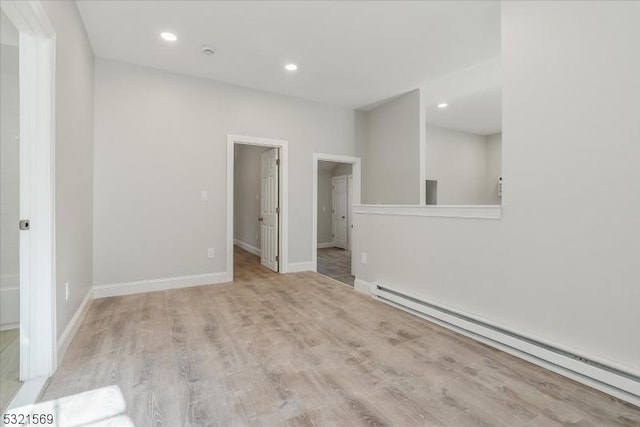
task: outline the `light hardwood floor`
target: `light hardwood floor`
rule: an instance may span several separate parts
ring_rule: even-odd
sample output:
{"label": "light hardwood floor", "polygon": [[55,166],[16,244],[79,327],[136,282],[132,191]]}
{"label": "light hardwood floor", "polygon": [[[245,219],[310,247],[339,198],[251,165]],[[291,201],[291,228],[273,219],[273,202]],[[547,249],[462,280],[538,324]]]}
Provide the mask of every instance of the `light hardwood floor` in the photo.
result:
{"label": "light hardwood floor", "polygon": [[122,391],[129,416],[136,426],[282,425],[455,426],[640,426],[640,409],[369,298],[316,273],[278,275],[260,266],[257,257],[236,249],[236,277],[233,283],[94,300],[87,316],[44,395],[44,401],[116,384]]}
{"label": "light hardwood floor", "polygon": [[11,401],[23,383],[19,382],[19,329],[8,329],[10,330],[0,331],[0,413],[4,410]]}
{"label": "light hardwood floor", "polygon": [[333,247],[331,248],[321,248],[317,250],[317,272],[354,287],[355,277],[351,275],[351,251]]}

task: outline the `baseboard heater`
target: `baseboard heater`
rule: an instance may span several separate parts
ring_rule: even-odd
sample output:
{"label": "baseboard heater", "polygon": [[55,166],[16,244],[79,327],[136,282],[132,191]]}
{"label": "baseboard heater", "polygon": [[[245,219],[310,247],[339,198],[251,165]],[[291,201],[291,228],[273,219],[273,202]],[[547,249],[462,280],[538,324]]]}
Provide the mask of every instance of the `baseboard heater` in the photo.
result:
{"label": "baseboard heater", "polygon": [[522,358],[610,394],[636,405],[640,406],[640,375],[623,368],[560,348],[509,329],[437,304],[434,304],[379,284],[372,284],[371,293],[379,300],[413,314],[431,321]]}

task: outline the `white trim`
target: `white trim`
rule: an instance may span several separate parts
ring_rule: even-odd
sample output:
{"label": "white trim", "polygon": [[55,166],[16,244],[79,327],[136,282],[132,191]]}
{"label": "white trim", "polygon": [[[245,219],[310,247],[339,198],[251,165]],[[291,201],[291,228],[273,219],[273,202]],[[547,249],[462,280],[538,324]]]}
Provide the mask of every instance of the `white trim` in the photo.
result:
{"label": "white trim", "polygon": [[107,297],[120,296],[142,293],[199,286],[229,282],[229,275],[225,272],[217,273],[193,275],[127,282],[114,284],[98,285],[93,285],[93,294],[95,299]]}
{"label": "white trim", "polygon": [[63,332],[58,339],[57,346],[57,359],[61,361],[63,357],[76,334],[86,315],[91,305],[90,303],[93,299],[93,290],[91,287],[87,293],[81,304],[74,314]]}
{"label": "white trim", "polygon": [[[640,405],[640,383],[631,379],[586,363],[574,359],[533,343],[446,313],[379,289],[372,283],[358,280],[362,289],[369,287],[371,295],[383,302],[479,341],[540,366],[624,400],[636,405]],[[580,352],[520,332],[454,309],[426,301],[426,303],[486,324],[521,336],[527,339],[539,342],[546,346],[570,353],[580,355]],[[636,377],[640,375],[635,369],[608,361],[599,359],[593,356],[582,354],[581,357],[592,360],[604,366],[608,366]],[[400,291],[395,291],[419,301],[424,300]]]}
{"label": "white trim", "polygon": [[295,273],[300,272],[315,271],[314,269],[314,265],[310,262],[299,262],[295,263],[291,263],[289,264],[288,273]]}
{"label": "white trim", "polygon": [[2,1],[1,8],[19,31],[20,99],[20,217],[31,221],[31,230],[20,232],[20,377],[23,381],[52,375],[56,367],[55,260],[55,122],[54,118],[55,98],[55,32],[40,1]]}
{"label": "white trim", "polygon": [[38,377],[25,381],[12,400],[7,407],[5,413],[30,414],[35,403],[41,396],[41,395],[49,381],[49,377]]}
{"label": "white trim", "polygon": [[334,242],[325,242],[323,243],[318,243],[317,245],[317,249],[330,248],[334,247],[336,246],[332,243]]}
{"label": "white trim", "polygon": [[356,205],[354,208],[354,214],[371,215],[404,216],[434,217],[453,218],[482,219],[501,219],[502,215],[502,209],[500,205]]}
{"label": "white trim", "polygon": [[[353,188],[353,204],[358,206],[361,202],[361,158],[359,157],[319,153],[313,153],[312,158],[312,226],[311,232],[312,236],[311,248],[312,258],[311,262],[312,266],[311,271],[317,271],[317,251],[318,247],[317,236],[317,226],[318,219],[317,214],[318,182],[318,161],[327,161],[352,164]],[[356,233],[351,233],[355,242],[349,242],[349,248],[353,249],[355,246]]]}
{"label": "white trim", "polygon": [[16,274],[15,281],[18,286],[14,286],[0,289],[0,330],[18,329],[20,324],[19,320],[20,318],[19,308],[20,296],[19,279]]}
{"label": "white trim", "polygon": [[234,239],[233,242],[235,246],[237,246],[250,253],[257,256],[261,256],[261,249],[247,243],[238,239]]}
{"label": "white trim", "polygon": [[17,323],[9,323],[2,325],[0,325],[0,331],[4,331],[8,330],[15,329],[19,328],[20,325],[19,322],[15,322]]}
{"label": "white trim", "polygon": [[354,284],[354,288],[356,291],[370,295],[373,295],[372,290],[373,285],[370,283],[360,279],[355,279]]}
{"label": "white trim", "polygon": [[226,183],[227,223],[226,235],[227,247],[227,270],[228,276],[232,281],[234,268],[233,261],[233,244],[234,240],[233,236],[234,224],[234,147],[236,143],[240,144],[273,147],[279,148],[280,163],[279,167],[280,177],[280,197],[279,252],[279,273],[286,273],[289,271],[288,258],[288,249],[289,245],[288,236],[289,227],[288,220],[288,142],[285,140],[236,135],[229,134],[227,137],[227,163],[226,167],[227,175]]}

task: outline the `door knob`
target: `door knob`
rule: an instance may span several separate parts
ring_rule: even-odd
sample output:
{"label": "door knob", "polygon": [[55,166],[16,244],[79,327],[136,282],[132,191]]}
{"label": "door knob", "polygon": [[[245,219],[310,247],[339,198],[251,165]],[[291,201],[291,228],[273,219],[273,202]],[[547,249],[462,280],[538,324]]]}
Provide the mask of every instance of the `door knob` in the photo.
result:
{"label": "door knob", "polygon": [[340,217],[343,219],[345,219],[345,216]]}
{"label": "door knob", "polygon": [[258,220],[258,222],[263,222],[263,217],[259,217]]}

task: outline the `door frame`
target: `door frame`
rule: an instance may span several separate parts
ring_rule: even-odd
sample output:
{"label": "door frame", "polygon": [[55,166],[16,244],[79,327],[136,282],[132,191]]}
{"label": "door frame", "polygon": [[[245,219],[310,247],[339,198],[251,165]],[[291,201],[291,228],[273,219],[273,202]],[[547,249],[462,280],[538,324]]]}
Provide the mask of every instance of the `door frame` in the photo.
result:
{"label": "door frame", "polygon": [[40,1],[3,1],[1,5],[3,11],[19,32],[20,148],[20,219],[30,219],[31,229],[20,233],[20,378],[25,383],[9,406],[10,407],[35,397],[30,395],[39,392],[37,384],[43,385],[47,378],[52,375],[57,366],[57,344],[55,295],[55,99],[55,71],[56,37],[54,29]]}
{"label": "door frame", "polygon": [[240,144],[276,148],[280,148],[279,157],[280,161],[279,170],[279,187],[280,195],[279,202],[280,206],[279,225],[279,273],[284,273],[288,272],[288,141],[284,140],[228,134],[227,139],[227,226],[226,247],[227,265],[226,272],[228,281],[233,281],[234,273],[233,247],[234,227],[234,152],[235,144]]}
{"label": "door frame", "polygon": [[[318,200],[318,165],[319,161],[327,161],[343,163],[347,163],[352,165],[353,184],[353,200],[351,204],[361,204],[361,158],[359,157],[319,153],[313,153],[312,158],[313,159],[312,172],[313,176],[312,181],[312,240],[311,244],[312,262],[312,270],[317,272],[317,238],[318,218],[317,214]],[[354,257],[353,255],[354,241],[349,244],[352,255],[352,267]]]}

